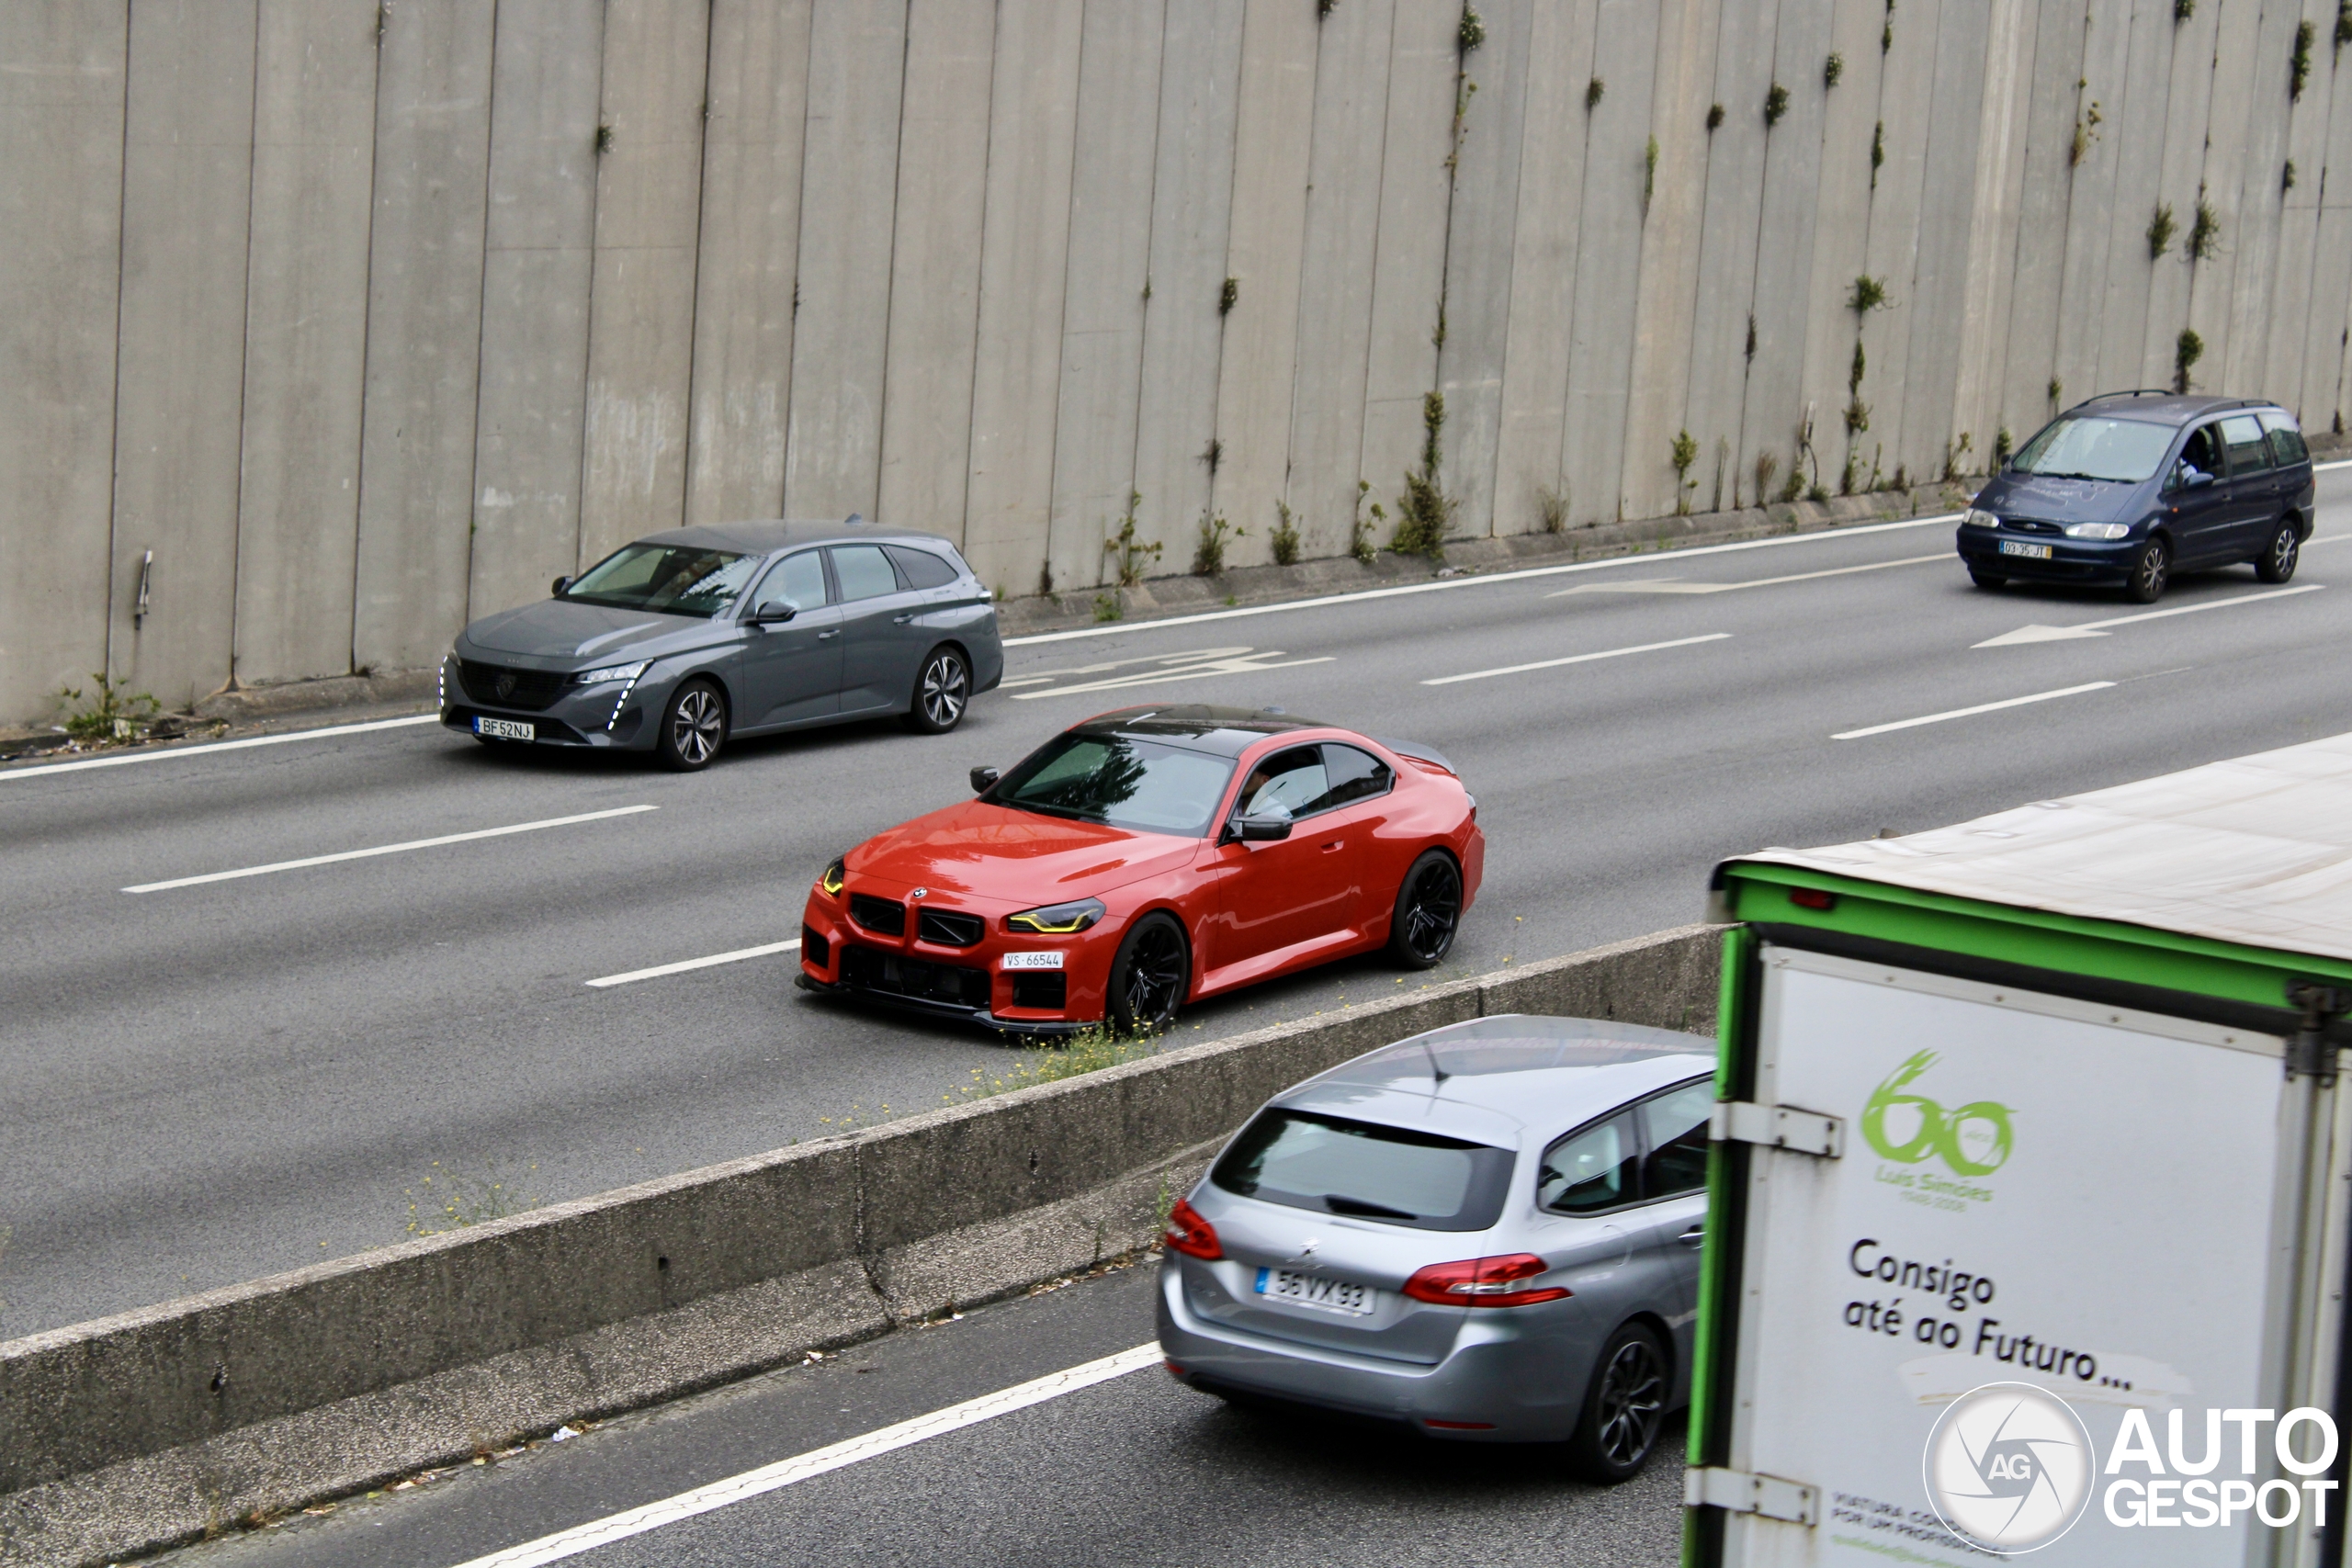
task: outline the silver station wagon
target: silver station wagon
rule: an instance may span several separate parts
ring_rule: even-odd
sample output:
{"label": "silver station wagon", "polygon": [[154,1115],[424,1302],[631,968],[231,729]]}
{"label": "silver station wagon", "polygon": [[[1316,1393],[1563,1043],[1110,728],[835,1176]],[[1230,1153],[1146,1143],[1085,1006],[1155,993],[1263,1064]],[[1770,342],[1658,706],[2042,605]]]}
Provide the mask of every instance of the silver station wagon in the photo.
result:
{"label": "silver station wagon", "polygon": [[729,739],[896,714],[916,731],[941,734],[957,726],[971,697],[1001,681],[1002,649],[991,594],[947,539],[920,532],[861,524],[855,517],[835,524],[745,523],[668,530],[626,545],[577,577],[556,579],[551,598],[481,618],[467,627],[444,662],[440,686],[441,721],[485,741],[650,750],[666,766],[687,771],[707,766]]}
{"label": "silver station wagon", "polygon": [[1376,1050],[1282,1093],[1259,1111],[1170,1216],[1157,1308],[1159,1343],[1177,1379],[1223,1397],[1281,1401],[1409,1424],[1437,1438],[1566,1443],[1572,1465],[1594,1480],[1623,1481],[1645,1466],[1668,1413],[1687,1401],[1705,1197],[1714,1044],[1702,1038],[1610,1021],[1498,1015],[1452,1026]]}

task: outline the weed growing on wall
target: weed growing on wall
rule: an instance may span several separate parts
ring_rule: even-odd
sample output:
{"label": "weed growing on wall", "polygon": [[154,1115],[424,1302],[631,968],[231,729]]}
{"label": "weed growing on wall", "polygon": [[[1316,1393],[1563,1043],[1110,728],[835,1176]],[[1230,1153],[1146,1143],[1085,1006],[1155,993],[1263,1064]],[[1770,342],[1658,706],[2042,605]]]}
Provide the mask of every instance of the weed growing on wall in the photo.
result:
{"label": "weed growing on wall", "polygon": [[1841,53],[1833,51],[1826,56],[1823,75],[1825,90],[1836,88],[1842,78],[1845,63]]}
{"label": "weed growing on wall", "polygon": [[2078,166],[2086,156],[2091,145],[2098,138],[2098,129],[2103,120],[2100,103],[2092,100],[2075,124],[2069,155],[2069,166]]}
{"label": "weed growing on wall", "polygon": [[1559,486],[1539,486],[1535,492],[1539,526],[1542,532],[1556,535],[1564,532],[1568,507],[1568,482],[1564,479]]}
{"label": "weed growing on wall", "polygon": [[1883,308],[1889,303],[1884,280],[1866,275],[1858,275],[1850,288],[1847,302],[1848,308],[1859,317],[1867,315],[1870,311]]}
{"label": "weed growing on wall", "polygon": [[1756,318],[1752,310],[1747,317],[1745,347],[1745,359],[1752,364],[1758,351],[1758,330]]}
{"label": "weed growing on wall", "polygon": [[1677,475],[1677,491],[1676,510],[1678,514],[1688,514],[1690,511],[1690,491],[1695,489],[1695,481],[1689,479],[1689,471],[1698,454],[1698,444],[1685,427],[1679,431],[1670,445],[1669,457]]}
{"label": "weed growing on wall", "polygon": [[2174,17],[2177,26],[2188,20],[2193,15],[2195,8],[2195,0],[2175,0]]}
{"label": "weed growing on wall", "polygon": [[[434,1160],[431,1170],[402,1195],[409,1199],[405,1234],[412,1236],[430,1236],[517,1214],[540,1206],[544,1200],[537,1195],[526,1196],[514,1185],[512,1171],[503,1172],[496,1158],[484,1158],[481,1174],[472,1175]],[[526,1173],[537,1172],[537,1162],[530,1162]]]}
{"label": "weed growing on wall", "polygon": [[161,706],[152,695],[142,693],[129,693],[104,671],[91,673],[96,695],[86,699],[79,687],[61,687],[56,698],[62,710],[82,705],[78,712],[71,712],[63,726],[71,739],[85,742],[134,739],[154,718]]}
{"label": "weed growing on wall", "polygon": [[2047,384],[2046,393],[2049,403],[2055,405],[2061,400],[2064,390],[2064,383],[2061,378],[2053,377]]}
{"label": "weed growing on wall", "polygon": [[942,1100],[954,1104],[989,1098],[1021,1089],[1059,1081],[1150,1056],[1159,1049],[1159,1041],[1150,1033],[1125,1037],[1099,1023],[1057,1041],[1036,1040],[1029,1042],[1030,1050],[1001,1073],[991,1075],[982,1068],[972,1069],[969,1081]]}
{"label": "weed growing on wall", "polygon": [[2217,213],[2205,197],[2204,189],[2200,186],[2192,224],[2185,243],[2185,249],[2191,261],[2210,260],[2218,247],[2222,225]]}
{"label": "weed growing on wall", "polygon": [[1585,104],[1589,113],[1597,108],[1602,100],[1605,91],[1605,82],[1600,76],[1595,75],[1589,79],[1585,96]]}
{"label": "weed growing on wall", "polygon": [[1891,51],[1893,33],[1893,19],[1895,8],[1895,0],[1886,0],[1885,17],[1883,26],[1881,42],[1883,55]]}
{"label": "weed growing on wall", "polygon": [[1763,111],[1765,123],[1768,129],[1774,127],[1786,113],[1791,97],[1786,87],[1775,81],[1770,85],[1765,99]]}
{"label": "weed growing on wall", "polygon": [[2175,375],[2173,390],[2179,395],[2190,390],[2192,386],[2191,372],[2204,352],[2201,337],[2193,329],[2184,328],[2177,338]]}
{"label": "weed growing on wall", "polygon": [[1149,567],[1158,560],[1164,546],[1160,541],[1143,542],[1137,538],[1136,512],[1141,499],[1139,491],[1131,490],[1126,509],[1122,515],[1117,532],[1105,541],[1104,551],[1114,557],[1116,584],[1122,588],[1132,588],[1141,583]]}
{"label": "weed growing on wall", "polygon": [[2172,208],[2168,203],[2159,203],[2155,209],[2146,233],[2152,260],[2160,259],[2168,250],[2177,227]]}
{"label": "weed growing on wall", "polygon": [[1298,558],[1300,538],[1292,510],[1285,502],[1277,501],[1278,523],[1270,535],[1270,542],[1274,563],[1284,566],[1295,564]]}
{"label": "weed growing on wall", "polygon": [[2315,39],[2315,27],[2308,18],[2298,23],[2290,61],[2290,101],[2300,101],[2310,77],[2312,48]]}
{"label": "weed growing on wall", "polygon": [[1370,482],[1360,479],[1351,516],[1349,554],[1361,564],[1371,567],[1378,557],[1374,525],[1384,514],[1377,502],[1373,505],[1374,519],[1368,521],[1362,513],[1370,488]]}
{"label": "weed growing on wall", "polygon": [[1227,539],[1246,536],[1246,530],[1232,526],[1221,513],[1213,514],[1204,510],[1199,525],[1198,539],[1192,570],[1195,575],[1211,576],[1222,573],[1226,567],[1225,554]]}
{"label": "weed growing on wall", "polygon": [[1238,278],[1227,276],[1223,282],[1218,298],[1217,311],[1220,317],[1227,316],[1238,302]]}
{"label": "weed growing on wall", "polygon": [[1092,604],[1092,617],[1096,623],[1114,623],[1123,619],[1125,612],[1124,602],[1119,594],[1113,592],[1094,594]]}
{"label": "weed growing on wall", "polygon": [[1465,56],[1482,46],[1487,37],[1485,26],[1479,14],[1468,5],[1464,6],[1457,28],[1456,40],[1459,52]]}
{"label": "weed growing on wall", "polygon": [[2297,170],[2295,161],[2290,158],[2284,161],[2281,186],[2282,191],[2290,191],[2295,187],[2297,180]]}
{"label": "weed growing on wall", "polygon": [[2335,50],[2339,52],[2347,42],[2352,42],[2352,0],[2339,0],[2338,9],[2333,30],[2333,42]]}
{"label": "weed growing on wall", "polygon": [[1711,105],[1704,120],[1706,130],[1711,134],[1722,126],[1725,118],[1725,110],[1723,104],[1717,102]]}
{"label": "weed growing on wall", "polygon": [[1779,462],[1776,455],[1768,450],[1760,449],[1757,453],[1753,463],[1754,493],[1758,506],[1762,505],[1770,496],[1773,483],[1779,468]]}
{"label": "weed growing on wall", "polygon": [[1424,398],[1425,436],[1421,468],[1406,475],[1404,494],[1399,497],[1399,513],[1389,547],[1399,554],[1417,554],[1442,560],[1445,538],[1458,503],[1443,492],[1441,480],[1442,433],[1446,415],[1442,392],[1432,389]]}
{"label": "weed growing on wall", "polygon": [[1660,152],[1659,144],[1653,135],[1646,141],[1645,152],[1645,169],[1642,201],[1645,216],[1648,210],[1654,189],[1655,175]]}
{"label": "weed growing on wall", "polygon": [[1941,477],[1944,483],[1955,483],[1965,470],[1962,466],[1973,445],[1973,437],[1970,432],[1961,432],[1954,441],[1946,442]]}
{"label": "weed growing on wall", "polygon": [[1993,470],[1997,471],[2007,467],[2014,450],[2011,434],[2004,423],[1997,428],[1990,457]]}
{"label": "weed growing on wall", "polygon": [[1871,188],[1874,191],[1879,172],[1884,162],[1884,129],[1883,120],[1876,122],[1871,150]]}

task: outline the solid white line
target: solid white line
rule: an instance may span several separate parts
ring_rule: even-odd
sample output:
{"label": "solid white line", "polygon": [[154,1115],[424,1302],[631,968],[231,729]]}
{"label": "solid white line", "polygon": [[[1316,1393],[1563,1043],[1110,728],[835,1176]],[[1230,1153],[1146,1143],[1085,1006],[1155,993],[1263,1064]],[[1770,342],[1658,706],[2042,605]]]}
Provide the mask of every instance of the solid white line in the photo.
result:
{"label": "solid white line", "polygon": [[639,805],[560,818],[305,858],[126,887],[121,892],[139,894],[232,880],[302,868],[514,834],[658,810],[654,805]]}
{"label": "solid white line", "polygon": [[783,1487],[1115,1379],[1161,1362],[1162,1351],[1154,1342],[817,1450],[460,1564],[458,1568],[536,1568],[777,1490]]}
{"label": "solid white line", "polygon": [[1641,645],[1425,680],[1419,682],[1430,687],[1491,677],[1546,669],[1724,639],[1734,634],[1715,633],[1645,645]]}
{"label": "solid white line", "polygon": [[1008,648],[1131,633],[1352,603],[1637,565],[1652,565],[1664,555],[1679,559],[1883,533],[1957,521],[1963,514],[1958,513],[1912,519],[1666,551],[1632,554],[1603,559],[1461,577],[1132,623],[1115,623],[1003,639]]}
{"label": "solid white line", "polygon": [[2073,626],[2070,630],[2093,630],[2233,606],[2263,602],[2323,590],[2325,584],[2310,583],[2268,592],[2143,612]]}
{"label": "solid white line", "polygon": [[797,949],[802,945],[801,938],[758,946],[659,965],[588,980],[585,985],[595,987],[607,987],[640,980],[719,965]]}
{"label": "solid white line", "polygon": [[1833,739],[1847,740],[1996,711],[2112,687],[2116,682],[2101,681],[1871,727],[1832,735]]}
{"label": "solid white line", "polygon": [[2327,471],[2352,467],[2352,458],[2313,464],[2314,471]]}
{"label": "solid white line", "polygon": [[63,773],[262,747],[438,722],[438,713],[269,735],[244,739],[119,754],[109,754],[77,761],[12,769],[0,768],[0,782]]}

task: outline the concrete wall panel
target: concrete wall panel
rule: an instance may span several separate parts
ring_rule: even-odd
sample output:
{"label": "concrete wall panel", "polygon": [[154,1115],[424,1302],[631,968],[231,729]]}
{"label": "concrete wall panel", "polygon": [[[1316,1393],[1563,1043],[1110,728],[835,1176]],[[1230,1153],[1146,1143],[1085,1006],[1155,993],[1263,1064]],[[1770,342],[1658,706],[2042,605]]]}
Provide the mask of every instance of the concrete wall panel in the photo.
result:
{"label": "concrete wall panel", "polygon": [[498,8],[493,84],[469,616],[479,616],[545,596],[550,578],[577,571],[581,563],[580,510],[599,135],[605,7],[598,0],[503,0]]}
{"label": "concrete wall panel", "polygon": [[705,131],[685,515],[690,523],[781,516],[794,329],[811,0],[716,0],[710,17],[708,112]]}
{"label": "concrete wall panel", "polygon": [[2145,385],[2143,364],[2150,308],[2158,262],[2151,256],[2148,231],[2158,206],[2165,200],[2164,151],[2176,27],[2170,0],[2132,0],[2119,114],[2111,107],[2104,134],[2112,137],[2116,150],[2112,229],[2109,244],[2104,317],[2096,378],[2075,395]]}
{"label": "concrete wall panel", "polygon": [[[1931,123],[1928,136],[1908,321],[1910,335],[1903,389],[1899,452],[1913,474],[1939,471],[1964,434],[1970,438],[1972,457],[1989,447],[1991,433],[1962,424],[1957,399],[1964,345],[1959,328],[1966,309],[1984,100],[1992,95],[1994,16],[1990,6],[1949,3],[1939,11]],[[1965,472],[1968,459],[1954,457]]]}
{"label": "concrete wall panel", "polygon": [[1182,570],[1189,562],[1198,525],[1211,503],[1210,443],[1216,434],[1216,398],[1224,320],[1217,312],[1226,267],[1244,13],[1242,0],[1182,0],[1166,9],[1148,274],[1135,487],[1140,493],[1138,536],[1165,542],[1164,570]]}
{"label": "concrete wall panel", "polygon": [[[2267,298],[2256,297],[2257,318],[2267,336],[2260,382],[2265,393],[2294,405],[2302,391],[2317,223],[2319,171],[2324,167],[2326,130],[2336,88],[2335,51],[2315,52],[2312,74],[2302,98],[2290,108],[2279,171],[2280,206],[2276,259]],[[2335,8],[2324,0],[2301,0],[2301,13],[2322,38],[2332,28]],[[2289,163],[2296,171],[2292,187],[2284,183]],[[2249,175],[2250,184],[2263,177],[2257,170]]]}
{"label": "concrete wall panel", "polygon": [[[2290,143],[2290,117],[2302,106],[2290,96],[2288,67],[2278,62],[2290,59],[2296,26],[2305,20],[2306,0],[2264,0],[2256,53],[2250,118],[2244,127],[2245,140],[2232,186],[2235,194],[2235,240],[2227,300],[2229,333],[2222,366],[2223,385],[2260,396],[2268,386],[2269,320],[2278,288],[2285,197],[2282,172]],[[2327,96],[2326,45],[2315,41],[2302,100],[2324,103]],[[2324,40],[2326,30],[2314,21],[2315,37]]]}
{"label": "concrete wall panel", "polygon": [[[2133,23],[2128,7],[2098,8],[2085,1],[2072,25],[2083,31],[2081,86],[2076,90],[2075,110],[2083,151],[2070,170],[2052,375],[2058,388],[2054,400],[2035,406],[2041,414],[2052,413],[2097,389],[2113,256],[2125,254],[2115,251],[2120,142],[2115,122],[2121,112]],[[2045,16],[2045,39],[2056,24]],[[2069,157],[2076,131],[2069,130]],[[2094,125],[2089,117],[2095,109],[2101,118]],[[2030,241],[2034,231],[2028,227],[2021,234]]]}
{"label": "concrete wall panel", "polygon": [[1404,475],[1419,464],[1422,444],[1423,399],[1436,386],[1437,351],[1434,335],[1444,281],[1445,220],[1449,186],[1447,168],[1455,92],[1457,12],[1408,0],[1395,8],[1388,71],[1388,109],[1382,161],[1378,230],[1374,260],[1372,327],[1367,359],[1361,479],[1371,486],[1364,503],[1393,510]]}
{"label": "concrete wall panel", "polygon": [[[1782,0],[1774,31],[1772,77],[1790,93],[1785,117],[1769,132],[1764,162],[1763,209],[1751,307],[1757,321],[1757,352],[1747,371],[1741,435],[1735,440],[1751,454],[1766,448],[1781,454],[1784,476],[1799,460],[1800,432],[1810,430],[1811,451],[1803,457],[1805,480],[1834,488],[1842,448],[1837,402],[1809,408],[1804,386],[1810,334],[1806,319],[1813,279],[1826,118],[1824,64],[1833,39],[1831,0]],[[1725,108],[1747,117],[1751,128],[1762,123],[1761,100]]]}
{"label": "concrete wall panel", "polygon": [[631,538],[684,522],[708,42],[709,0],[607,0],[601,124],[610,128],[609,148],[597,162],[588,369],[578,564],[584,568]]}
{"label": "concrete wall panel", "polygon": [[[1962,374],[1955,402],[1962,427],[1973,430],[1987,464],[2005,430],[2014,445],[2018,422],[2039,410],[2047,398],[2027,389],[2047,382],[2052,362],[2052,327],[2064,252],[2053,237],[2063,235],[2073,96],[2081,69],[2079,17],[2065,15],[2069,0],[2003,0],[1993,8],[1987,84],[1981,112],[1977,193],[1969,249],[1970,273],[1962,333]],[[2040,23],[2052,18],[2051,37],[2044,40]]]}
{"label": "concrete wall panel", "polygon": [[238,542],[235,671],[241,682],[340,674],[350,671],[378,58],[375,0],[263,0],[259,20]]}
{"label": "concrete wall panel", "polygon": [[1055,442],[1052,513],[1046,553],[1061,585],[1101,583],[1111,570],[1102,546],[1125,507],[1134,477],[1156,157],[1165,0],[1097,0],[1084,7]]}
{"label": "concrete wall panel", "polygon": [[[1286,491],[1305,558],[1335,556],[1349,548],[1363,438],[1366,374],[1373,323],[1374,268],[1378,233],[1395,0],[1367,0],[1324,17],[1317,43],[1306,212],[1297,310],[1296,361],[1289,417],[1290,450]],[[1556,458],[1556,435],[1545,468]]]}
{"label": "concrete wall panel", "polygon": [[1907,462],[1902,439],[1922,198],[1924,195],[1941,0],[1915,0],[1892,19],[1891,41],[1883,56],[1876,139],[1883,156],[1871,201],[1866,272],[1886,289],[1885,305],[1862,318],[1860,335],[1867,365],[1864,398],[1872,402],[1873,452],[1883,446],[1888,473],[1918,478],[1917,467]]}
{"label": "concrete wall panel", "polygon": [[997,23],[993,98],[988,141],[987,224],[981,245],[978,365],[970,400],[970,475],[964,528],[967,549],[983,576],[1013,591],[1078,570],[1080,582],[1092,581],[1100,547],[1087,547],[1076,562],[1053,563],[1047,555],[1054,499],[1057,407],[1060,384],[1079,106],[1083,8],[1078,0],[1005,0]]}
{"label": "concrete wall panel", "polygon": [[2324,165],[2318,195],[2320,205],[2304,341],[2306,351],[2298,414],[2312,429],[2341,428],[2348,313],[2352,311],[2352,79],[2342,55],[2335,55],[2331,64],[2335,79],[2329,105]]}
{"label": "concrete wall panel", "polygon": [[495,0],[408,0],[387,12],[379,45],[352,661],[356,668],[412,669],[433,664],[467,621],[488,174]]}
{"label": "concrete wall panel", "polygon": [[[2223,8],[2207,6],[2175,26],[2163,130],[2159,199],[2170,205],[2177,226],[2169,249],[2162,258],[2153,259],[2148,311],[2137,378],[2129,384],[2152,387],[2170,384],[2174,372],[2177,334],[2188,322],[2194,267],[2188,254],[2188,242],[2202,185],[2216,51]],[[2200,364],[2193,383],[2203,388],[2219,367]]]}
{"label": "concrete wall panel", "polygon": [[[2210,118],[2198,192],[2218,216],[2219,230],[2211,256],[2192,267],[2188,319],[2202,338],[2205,351],[2196,372],[2197,384],[2218,390],[2234,389],[2231,368],[2243,358],[2232,344],[2236,272],[2242,260],[2256,266],[2267,281],[2277,207],[2276,168],[2288,99],[2288,61],[2296,15],[2286,14],[2281,0],[2245,0],[2218,17],[2212,86],[2215,111]],[[2245,186],[2247,159],[2258,155],[2274,170],[2268,187],[2249,200]]]}
{"label": "concrete wall panel", "polygon": [[60,688],[88,688],[90,672],[106,669],[117,324],[119,274],[127,17],[119,1],[0,8],[0,299],[40,302],[40,309],[16,310],[0,342],[0,716],[50,717]]}
{"label": "concrete wall panel", "polygon": [[1282,0],[1250,0],[1245,16],[1227,270],[1238,285],[1236,302],[1227,320],[1217,398],[1217,433],[1225,450],[1212,488],[1214,507],[1248,535],[1226,551],[1233,565],[1270,560],[1269,535],[1279,520],[1275,503],[1284,497],[1297,354],[1301,285],[1320,29],[1312,9]]}
{"label": "concrete wall panel", "polygon": [[[1883,58],[1880,45],[1887,16],[1882,0],[1836,0],[1831,24],[1831,47],[1844,62],[1843,81],[1828,96],[1824,113],[1821,168],[1808,293],[1802,398],[1815,410],[1815,439],[1826,469],[1835,468],[1838,479],[1831,487],[1843,482],[1850,457],[1856,484],[1868,484],[1874,471],[1883,479],[1893,463],[1884,457],[1883,434],[1868,429],[1848,434],[1840,412],[1857,394],[1868,404],[1880,395],[1867,374],[1859,394],[1849,389],[1853,355],[1862,326],[1849,308],[1856,277],[1867,271],[1873,172],[1870,156],[1880,109]],[[1752,451],[1743,465],[1734,458],[1748,486],[1745,498],[1756,502]]]}
{"label": "concrete wall panel", "polygon": [[[226,683],[232,671],[256,23],[255,0],[144,0],[131,10],[123,200],[122,287],[118,358],[111,661],[118,672],[169,706],[187,703]],[[133,611],[144,553],[153,551],[152,611],[141,622]]]}
{"label": "concrete wall panel", "polygon": [[[1701,222],[1684,422],[1700,446],[1700,456],[1690,471],[1692,505],[1708,510],[1738,503],[1747,466],[1738,459],[1747,367],[1747,325],[1752,314],[1758,233],[1763,209],[1766,137],[1736,134],[1723,136],[1719,129],[1705,136],[1704,211]],[[1713,52],[1711,105],[1723,104],[1727,125],[1734,104],[1747,109],[1763,104],[1772,83],[1778,6],[1773,0],[1724,0]],[[1849,104],[1855,98],[1850,80],[1838,90]]]}
{"label": "concrete wall panel", "polygon": [[876,513],[896,202],[877,198],[896,186],[907,34],[905,0],[819,0],[812,17],[784,508],[786,516],[811,519]]}
{"label": "concrete wall panel", "polygon": [[1572,522],[1611,520],[1621,514],[1620,488],[1634,349],[1634,326],[1644,239],[1641,208],[1660,18],[1652,0],[1601,0],[1596,20],[1595,75],[1604,91],[1589,112],[1575,281],[1575,298],[1562,468],[1573,490],[1569,515]]}

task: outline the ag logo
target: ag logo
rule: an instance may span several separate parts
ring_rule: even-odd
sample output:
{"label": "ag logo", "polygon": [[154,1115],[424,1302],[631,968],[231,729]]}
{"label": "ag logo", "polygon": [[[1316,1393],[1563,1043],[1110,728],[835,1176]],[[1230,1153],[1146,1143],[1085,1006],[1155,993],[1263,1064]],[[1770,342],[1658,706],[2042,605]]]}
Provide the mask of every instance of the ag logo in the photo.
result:
{"label": "ag logo", "polygon": [[1956,1399],[1940,1416],[1927,1441],[1923,1467],[1928,1494],[1939,1517],[1960,1540],[1988,1551],[2006,1555],[2031,1551],[2059,1539],[2082,1517],[2090,1498],[2096,1461],[2087,1432],[2070,1406],[2037,1385],[2006,1382],[1983,1385]]}
{"label": "ag logo", "polygon": [[1937,1063],[1936,1053],[1924,1050],[1914,1055],[1878,1086],[1867,1104],[1860,1123],[1865,1139],[1884,1159],[1914,1165],[1937,1153],[1956,1176],[1986,1176],[2004,1164],[2012,1151],[2011,1108],[1991,1101],[1975,1101],[1948,1112],[1935,1100],[1902,1090]]}

